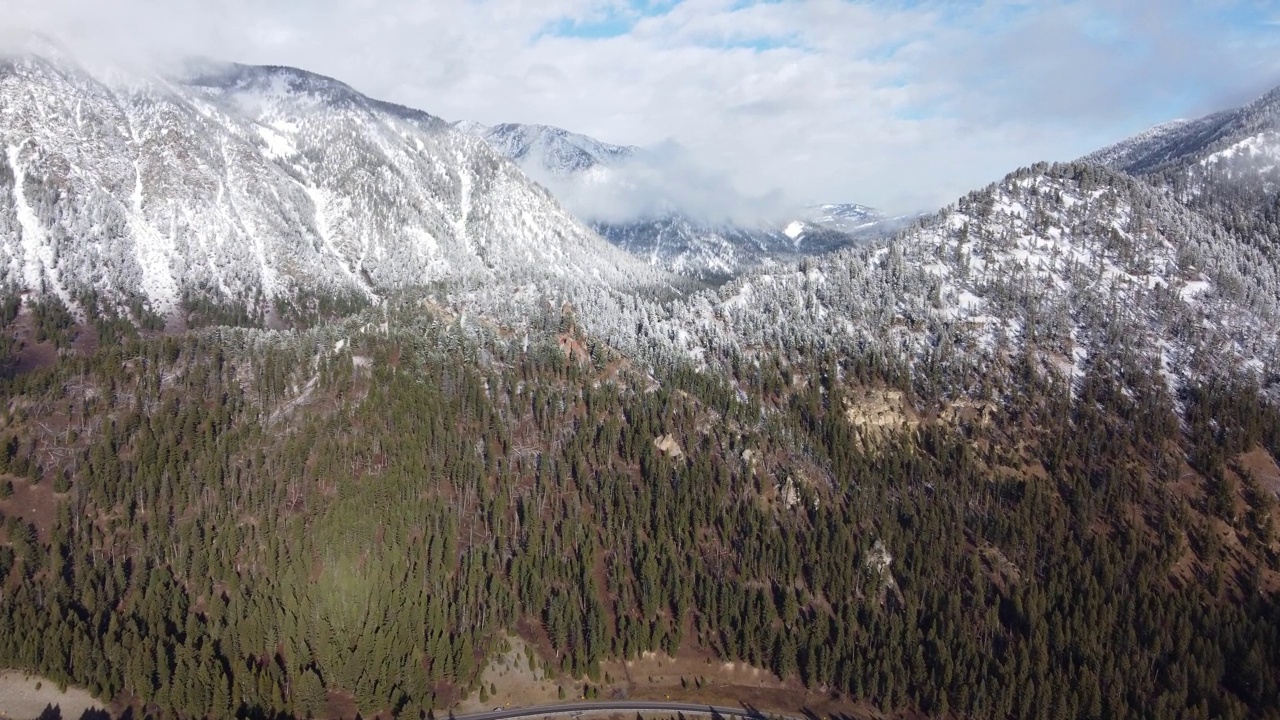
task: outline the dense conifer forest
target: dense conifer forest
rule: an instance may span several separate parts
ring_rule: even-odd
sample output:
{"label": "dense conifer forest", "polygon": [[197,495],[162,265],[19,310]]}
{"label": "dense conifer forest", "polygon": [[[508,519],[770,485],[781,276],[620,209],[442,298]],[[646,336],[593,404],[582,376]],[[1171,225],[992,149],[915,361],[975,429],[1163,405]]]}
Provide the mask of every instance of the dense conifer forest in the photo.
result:
{"label": "dense conifer forest", "polygon": [[[548,310],[535,326],[518,332],[437,314],[406,300],[302,332],[215,328],[178,336],[132,331],[126,322],[81,329],[52,309],[3,307],[6,322],[34,322],[43,340],[68,349],[79,331],[112,339],[24,373],[11,361],[0,394],[0,665],[21,668],[166,717],[323,716],[328,692],[350,693],[362,714],[437,715],[477,688],[481,667],[512,633],[526,635],[550,671],[600,684],[602,660],[696,647],[895,712],[945,717],[1258,717],[1280,709],[1280,558],[1274,487],[1265,487],[1250,461],[1280,456],[1280,413],[1247,383],[1225,380],[1175,390],[1124,350],[1087,360],[1084,377],[1067,384],[1027,356],[990,369],[966,403],[942,399],[924,368],[911,372],[874,354],[781,365],[768,354],[735,358],[728,377],[674,363],[642,367],[578,332],[572,310]],[[868,423],[858,411],[876,397],[899,399],[892,422]]]}

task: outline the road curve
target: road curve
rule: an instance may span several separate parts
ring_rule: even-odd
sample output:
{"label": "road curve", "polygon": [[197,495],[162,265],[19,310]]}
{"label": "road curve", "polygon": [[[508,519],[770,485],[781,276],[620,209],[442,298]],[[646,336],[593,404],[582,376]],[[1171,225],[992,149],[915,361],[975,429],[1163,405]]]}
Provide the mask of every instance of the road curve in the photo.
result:
{"label": "road curve", "polygon": [[506,709],[460,715],[448,715],[453,720],[500,720],[588,712],[671,712],[694,713],[760,720],[806,720],[747,707],[729,707],[677,702],[612,700],[606,701],[562,703],[558,704]]}

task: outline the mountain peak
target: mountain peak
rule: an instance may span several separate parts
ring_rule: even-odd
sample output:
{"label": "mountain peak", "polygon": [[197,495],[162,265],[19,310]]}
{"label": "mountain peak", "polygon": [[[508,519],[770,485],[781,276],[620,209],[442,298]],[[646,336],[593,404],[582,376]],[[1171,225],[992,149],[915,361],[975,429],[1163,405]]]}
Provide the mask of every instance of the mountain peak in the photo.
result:
{"label": "mountain peak", "polygon": [[498,151],[521,164],[526,170],[546,176],[565,177],[594,168],[607,168],[632,158],[641,150],[636,147],[610,144],[554,126],[534,124],[502,123],[489,127],[478,123],[462,121],[454,124],[457,129],[483,138]]}
{"label": "mountain peak", "polygon": [[243,102],[264,104],[268,106],[284,104],[302,108],[325,106],[337,109],[384,113],[406,120],[416,121],[434,128],[444,128],[446,124],[443,120],[420,110],[370,98],[342,81],[312,72],[288,66],[256,65],[201,60],[187,63],[177,79],[185,85],[233,95]]}
{"label": "mountain peak", "polygon": [[466,134],[483,137],[490,127],[476,121],[468,120],[460,120],[452,123],[452,127],[458,131]]}

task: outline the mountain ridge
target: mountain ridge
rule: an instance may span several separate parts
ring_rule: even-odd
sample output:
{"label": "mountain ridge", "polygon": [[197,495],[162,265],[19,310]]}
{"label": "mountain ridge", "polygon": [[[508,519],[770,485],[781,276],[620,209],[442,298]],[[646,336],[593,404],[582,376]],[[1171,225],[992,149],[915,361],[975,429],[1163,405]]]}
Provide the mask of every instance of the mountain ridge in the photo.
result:
{"label": "mountain ridge", "polygon": [[[232,302],[256,318],[317,305],[315,294],[337,294],[345,304],[375,302],[388,292],[440,283],[452,284],[450,303],[517,324],[550,306],[582,307],[582,324],[615,347],[652,356],[674,353],[705,361],[705,348],[885,347],[915,366],[945,345],[963,373],[1001,361],[991,348],[1032,343],[1047,367],[1056,363],[1069,375],[1079,371],[1078,349],[1124,325],[1170,356],[1145,356],[1162,367],[1206,351],[1233,368],[1268,367],[1275,359],[1274,336],[1246,337],[1236,318],[1274,319],[1274,257],[1243,237],[1218,233],[1219,218],[1190,208],[1168,187],[1076,165],[1026,168],[931,218],[917,219],[896,238],[850,251],[847,231],[823,231],[821,223],[844,223],[847,228],[880,222],[865,206],[830,204],[809,209],[818,229],[788,227],[729,235],[674,218],[600,229],[614,240],[606,244],[483,139],[425,112],[371,100],[343,83],[298,69],[204,63],[185,78],[107,84],[80,70],[29,58],[0,65],[0,96],[6,100],[0,142],[7,150],[0,181],[0,226],[8,285],[53,295],[75,310],[85,292],[108,296],[121,308],[142,297],[156,313],[170,312],[193,297]],[[687,287],[652,264],[728,285],[673,304],[651,299],[635,288],[667,287],[674,299]],[[521,147],[565,139],[562,130],[497,125]],[[1232,116],[1251,129],[1267,118],[1268,96]],[[1098,309],[1119,296],[1134,309],[1108,317]],[[1178,122],[1138,139],[1138,145],[1188,127]],[[583,165],[576,157],[551,167],[576,176]],[[971,279],[972,262],[982,264],[982,282]],[[686,243],[697,232],[705,235],[701,249]],[[1220,334],[1195,331],[1197,324],[1218,327]],[[1134,265],[1144,255],[1162,267]],[[614,158],[634,151],[609,145]],[[1251,271],[1232,271],[1246,257]]]}
{"label": "mountain ridge", "polygon": [[118,304],[141,295],[155,313],[170,313],[192,295],[247,308],[262,318],[276,301],[305,304],[314,292],[372,297],[387,290],[448,280],[605,284],[617,290],[673,281],[608,244],[562,209],[554,199],[485,143],[455,131],[430,113],[368,98],[342,82],[293,68],[203,62],[177,76],[93,73],[77,65],[27,54],[0,60],[0,145],[6,149],[0,183],[0,265],[7,283],[41,292],[48,289],[72,308],[88,292]]}
{"label": "mountain ridge", "polygon": [[1196,119],[1173,121],[1161,124],[1083,157],[1083,161],[1101,164],[1132,174],[1151,175],[1173,166],[1202,160],[1250,136],[1280,130],[1280,85],[1238,108],[1216,112]]}
{"label": "mountain ridge", "polygon": [[1280,294],[1280,260],[1183,204],[1164,188],[1086,162],[1024,168],[928,217],[919,219],[888,242],[803,261],[799,267],[751,272],[712,294],[694,297],[680,321],[703,345],[768,349],[801,364],[804,357],[833,351],[854,356],[872,349],[906,364],[913,375],[932,376],[930,392],[963,395],[976,376],[1005,372],[1018,357],[1032,357],[1044,373],[1070,381],[1080,376],[1086,360],[1118,353],[1157,368],[1173,387],[1219,374],[1247,376],[1278,394],[1280,379],[1268,370],[1280,365]]}

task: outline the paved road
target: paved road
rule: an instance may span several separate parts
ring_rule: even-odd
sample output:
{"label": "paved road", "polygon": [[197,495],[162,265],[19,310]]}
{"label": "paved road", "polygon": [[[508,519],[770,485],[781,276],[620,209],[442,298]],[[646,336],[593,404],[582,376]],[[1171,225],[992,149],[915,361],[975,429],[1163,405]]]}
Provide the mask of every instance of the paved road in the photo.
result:
{"label": "paved road", "polygon": [[803,720],[746,707],[728,707],[664,701],[617,701],[578,702],[497,710],[463,715],[450,716],[455,720],[506,720],[539,716],[569,714],[585,712],[623,712],[646,711],[696,713],[738,718],[792,720]]}

